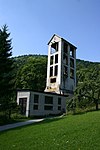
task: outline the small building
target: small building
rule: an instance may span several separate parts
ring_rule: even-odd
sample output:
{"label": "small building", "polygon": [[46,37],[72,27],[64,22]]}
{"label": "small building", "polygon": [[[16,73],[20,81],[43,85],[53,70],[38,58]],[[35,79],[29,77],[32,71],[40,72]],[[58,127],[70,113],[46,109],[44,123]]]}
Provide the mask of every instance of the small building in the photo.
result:
{"label": "small building", "polygon": [[39,116],[54,115],[61,114],[66,112],[66,100],[67,96],[65,95],[58,94],[54,93],[40,92],[36,91],[24,90],[19,90],[17,93],[17,102],[19,106],[20,104],[21,110],[21,114],[27,116],[27,117],[32,116]]}
{"label": "small building", "polygon": [[54,34],[48,44],[48,57],[47,72],[47,76],[46,87],[44,91],[44,92],[35,91],[25,90],[18,90],[17,93],[17,102],[19,106],[20,104],[21,110],[21,114],[22,114],[28,117],[29,116],[37,116],[54,115],[61,114],[66,112],[66,100],[73,95],[73,92],[75,88],[76,84],[76,47],[64,39]]}

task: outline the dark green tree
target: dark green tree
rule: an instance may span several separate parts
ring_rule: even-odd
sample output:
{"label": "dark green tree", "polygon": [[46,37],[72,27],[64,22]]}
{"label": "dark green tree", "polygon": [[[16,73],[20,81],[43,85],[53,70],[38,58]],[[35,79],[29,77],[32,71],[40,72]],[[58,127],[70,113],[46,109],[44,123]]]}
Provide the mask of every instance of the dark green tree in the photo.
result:
{"label": "dark green tree", "polygon": [[11,109],[12,96],[14,83],[13,80],[13,73],[12,75],[13,67],[13,59],[11,58],[12,54],[12,52],[11,39],[9,39],[10,33],[8,33],[8,29],[7,25],[4,25],[0,30],[0,110],[4,112],[6,114],[8,113],[9,115],[8,111],[9,113]]}
{"label": "dark green tree", "polygon": [[[68,109],[70,110],[74,110],[75,108],[76,112],[81,111],[93,109],[94,109],[94,106],[97,111],[99,109],[100,99],[100,63],[98,62],[91,62],[79,60],[77,60],[77,86],[75,90],[74,95],[70,101],[68,101],[67,107],[68,105],[67,111]],[[72,104],[74,103],[75,105]],[[76,107],[73,107],[74,106]]]}
{"label": "dark green tree", "polygon": [[46,58],[41,56],[40,58],[40,56],[34,57],[36,56],[31,57],[33,56],[29,56],[24,59],[26,59],[26,63],[25,60],[23,65],[21,65],[21,66],[18,70],[16,76],[16,88],[19,89],[28,89],[33,90],[44,91],[46,84],[46,69],[47,65],[46,63],[47,59]]}
{"label": "dark green tree", "polygon": [[100,101],[100,68],[99,64],[97,68],[95,65],[95,68],[92,68],[85,73],[84,75],[83,82],[82,81],[78,83],[77,87],[75,91],[75,95],[77,98],[78,106],[82,108],[85,107],[89,106],[91,104],[95,104],[96,110],[100,109],[98,108]]}

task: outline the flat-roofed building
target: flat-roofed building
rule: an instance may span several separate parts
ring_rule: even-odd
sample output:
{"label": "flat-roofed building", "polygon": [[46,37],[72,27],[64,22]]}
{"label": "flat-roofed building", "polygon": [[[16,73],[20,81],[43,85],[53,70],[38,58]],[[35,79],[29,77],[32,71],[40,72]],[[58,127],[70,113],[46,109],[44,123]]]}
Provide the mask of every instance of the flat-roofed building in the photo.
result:
{"label": "flat-roofed building", "polygon": [[55,94],[51,93],[41,92],[36,91],[24,90],[19,90],[17,93],[17,102],[21,109],[20,108],[21,114],[22,114],[28,117],[31,116],[39,116],[54,115],[61,114],[66,112],[66,102],[67,96],[59,94],[53,93]]}

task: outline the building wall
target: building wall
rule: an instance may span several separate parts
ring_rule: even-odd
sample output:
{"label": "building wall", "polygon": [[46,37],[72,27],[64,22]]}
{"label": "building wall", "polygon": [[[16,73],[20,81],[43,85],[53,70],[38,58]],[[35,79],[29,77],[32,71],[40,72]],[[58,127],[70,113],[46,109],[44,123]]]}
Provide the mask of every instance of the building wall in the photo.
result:
{"label": "building wall", "polygon": [[[72,44],[61,38],[56,35],[54,35],[48,44],[48,58],[47,75],[47,80],[45,92],[54,92],[60,94],[60,93],[65,94],[65,93],[70,95],[70,92],[68,93],[68,91],[72,91],[71,92],[74,91],[76,84],[76,47],[72,45]],[[55,62],[55,59],[58,54],[58,62]],[[56,67],[57,65],[57,73],[55,76],[56,69],[55,65]],[[65,69],[66,67],[66,71],[65,73]],[[52,71],[52,75],[51,73]]]}
{"label": "building wall", "polygon": [[[58,92],[59,94],[59,86],[61,82],[60,77],[61,79],[61,38],[60,38],[56,36],[53,38],[52,39],[48,46],[48,58],[47,73],[47,78],[46,87],[45,91],[54,92],[56,91],[56,93]],[[58,47],[54,52],[52,49],[52,44],[55,44],[56,41],[58,45]],[[58,73],[55,77],[55,66],[58,66]],[[51,77],[50,75],[50,70],[51,66],[53,69],[53,73]],[[58,55],[58,61],[59,62],[55,63],[55,56]],[[56,82],[52,83],[51,84],[51,79],[53,79],[56,78]],[[53,63],[51,64],[50,65],[51,57],[53,57]]]}
{"label": "building wall", "polygon": [[[70,44],[66,41],[62,39],[62,50],[61,61],[62,59],[61,63],[62,61],[61,66],[62,64],[61,69],[61,88],[63,92],[63,89],[71,91],[75,91],[74,90],[76,86],[76,48]],[[67,47],[67,52],[65,52],[64,44],[65,44],[69,47]],[[67,68],[67,71],[66,76],[65,74],[65,70],[64,66],[65,67]],[[73,75],[71,77],[71,71],[73,71]],[[71,47],[72,49],[72,55],[71,52]],[[65,80],[64,81],[64,76],[65,76]],[[67,57],[67,61],[66,63],[66,59]]]}
{"label": "building wall", "polygon": [[[30,91],[29,92],[23,91],[18,91],[17,96],[17,102],[19,105],[19,99],[22,98],[27,98],[26,114],[27,118],[29,116],[41,116],[50,115],[50,114],[52,115],[59,114],[63,112],[66,112],[66,99],[68,99],[64,96],[58,94],[56,95],[47,93],[43,93]],[[51,97],[49,98],[53,99],[53,103],[51,104],[46,104],[45,101],[45,97]],[[39,95],[38,102],[34,101],[34,97],[37,95]],[[59,103],[61,98],[61,104],[58,104],[58,99],[59,97]],[[48,110],[49,109],[47,108],[51,109],[52,110]],[[44,109],[48,109],[46,110]]]}

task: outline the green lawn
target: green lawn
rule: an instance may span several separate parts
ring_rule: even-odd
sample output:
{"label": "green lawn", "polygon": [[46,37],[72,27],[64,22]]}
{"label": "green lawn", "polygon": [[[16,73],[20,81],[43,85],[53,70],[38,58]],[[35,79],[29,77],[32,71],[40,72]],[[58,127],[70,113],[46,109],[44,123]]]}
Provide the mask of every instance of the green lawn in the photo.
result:
{"label": "green lawn", "polygon": [[61,119],[52,119],[46,120],[40,123],[35,124],[10,130],[2,132],[0,132],[0,150],[100,150],[100,111],[96,112],[95,110],[95,112],[91,112],[80,115],[71,115],[64,117]]}

